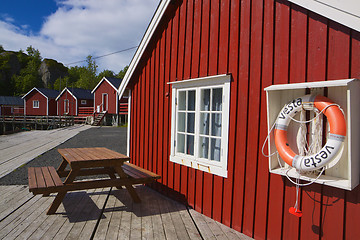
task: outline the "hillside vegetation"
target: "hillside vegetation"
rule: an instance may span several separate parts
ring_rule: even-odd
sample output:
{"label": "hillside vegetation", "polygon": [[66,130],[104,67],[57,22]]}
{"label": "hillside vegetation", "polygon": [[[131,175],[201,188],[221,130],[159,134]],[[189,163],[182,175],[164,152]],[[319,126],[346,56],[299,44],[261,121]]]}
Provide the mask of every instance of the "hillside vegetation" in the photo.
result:
{"label": "hillside vegetation", "polygon": [[86,60],[86,66],[75,66],[68,68],[58,61],[51,59],[43,59],[39,51],[30,46],[26,49],[26,54],[23,50],[15,51],[6,51],[0,44],[0,95],[5,96],[20,96],[26,93],[34,87],[43,87],[51,89],[62,90],[65,86],[82,88],[87,89],[93,89],[100,80],[104,77],[110,77],[123,78],[127,69],[127,66],[117,74],[109,70],[105,70],[97,74],[97,66],[95,61],[91,55],[88,56]]}

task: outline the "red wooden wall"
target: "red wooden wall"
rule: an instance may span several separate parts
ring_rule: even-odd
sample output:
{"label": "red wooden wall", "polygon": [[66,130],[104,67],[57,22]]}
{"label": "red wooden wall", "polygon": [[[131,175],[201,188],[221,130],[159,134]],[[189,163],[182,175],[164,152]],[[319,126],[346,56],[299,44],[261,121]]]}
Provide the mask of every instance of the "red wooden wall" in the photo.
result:
{"label": "red wooden wall", "polygon": [[108,113],[112,114],[116,114],[117,113],[116,108],[116,102],[119,101],[117,97],[117,92],[107,81],[103,81],[100,85],[95,91],[94,93],[94,97],[95,105],[94,103],[95,109],[94,107],[95,112],[97,110],[97,106],[102,104],[102,95],[103,93],[107,93],[108,95]]}
{"label": "red wooden wall", "polygon": [[[315,184],[301,189],[301,208],[304,214],[301,219],[289,214],[287,209],[295,204],[295,187],[282,177],[268,172],[268,159],[261,155],[261,146],[267,134],[266,103],[264,88],[273,84],[317,81],[360,77],[360,33],[284,0],[246,0],[242,1],[218,0],[184,0],[178,5],[171,3],[141,60],[130,82],[132,91],[131,114],[131,143],[130,154],[133,163],[160,174],[162,178],[154,187],[165,194],[184,200],[196,210],[256,239],[354,239],[360,236],[360,229],[357,225],[360,219],[360,186],[352,191],[347,191]],[[223,178],[169,162],[171,113],[171,88],[167,82],[219,74],[232,73],[231,91],[228,168],[228,178]]]}
{"label": "red wooden wall", "polygon": [[[37,91],[35,90],[34,90],[26,96],[25,107],[26,115],[31,116],[46,116],[47,114],[47,108],[48,102],[46,97]],[[39,108],[33,108],[33,101],[34,101],[37,100],[39,101]],[[55,106],[55,110],[56,112],[56,108]]]}
{"label": "red wooden wall", "polygon": [[57,101],[57,107],[58,115],[64,115],[65,110],[64,105],[64,100],[67,99],[69,100],[69,112],[66,114],[70,116],[75,116],[76,114],[76,100],[70,93],[65,91],[60,97]]}

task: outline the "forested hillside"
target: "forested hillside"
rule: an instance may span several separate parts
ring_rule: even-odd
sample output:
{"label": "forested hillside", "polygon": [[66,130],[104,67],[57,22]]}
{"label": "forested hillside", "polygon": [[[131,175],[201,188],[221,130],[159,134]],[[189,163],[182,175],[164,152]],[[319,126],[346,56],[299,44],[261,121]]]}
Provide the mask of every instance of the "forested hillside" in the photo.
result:
{"label": "forested hillside", "polygon": [[109,70],[105,70],[99,73],[97,73],[98,68],[95,61],[92,56],[89,55],[86,60],[86,66],[73,66],[69,68],[53,59],[43,59],[39,51],[31,46],[27,47],[26,52],[22,50],[16,51],[6,51],[0,44],[0,95],[7,96],[20,96],[26,93],[34,87],[43,87],[53,89],[62,90],[65,86],[82,88],[87,89],[93,89],[100,80],[104,77],[112,77],[123,78],[127,69],[127,66],[117,74]]}

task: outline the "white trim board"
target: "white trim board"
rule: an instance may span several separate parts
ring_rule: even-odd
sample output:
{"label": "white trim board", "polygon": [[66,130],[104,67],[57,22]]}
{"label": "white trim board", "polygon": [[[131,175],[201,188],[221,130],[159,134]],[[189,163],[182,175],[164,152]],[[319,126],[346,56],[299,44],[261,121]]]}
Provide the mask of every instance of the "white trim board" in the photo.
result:
{"label": "white trim board", "polygon": [[360,32],[360,1],[358,0],[298,0],[287,0],[289,1],[314,12],[332,20]]}

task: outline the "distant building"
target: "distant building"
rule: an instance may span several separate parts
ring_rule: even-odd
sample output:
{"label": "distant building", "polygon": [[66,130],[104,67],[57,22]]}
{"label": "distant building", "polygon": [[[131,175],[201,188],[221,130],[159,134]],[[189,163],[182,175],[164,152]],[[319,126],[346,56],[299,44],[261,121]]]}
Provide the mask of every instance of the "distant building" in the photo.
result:
{"label": "distant building", "polygon": [[93,112],[93,108],[94,100],[93,95],[92,95],[90,90],[83,89],[77,88],[64,88],[62,92],[58,95],[56,99],[57,105],[57,114],[60,115],[78,116],[80,112],[84,109],[89,110],[89,108],[92,114]]}
{"label": "distant building", "polygon": [[0,116],[17,115],[23,115],[24,113],[24,102],[21,97],[7,96],[0,96]]}
{"label": "distant building", "polygon": [[120,101],[119,99],[119,95],[117,90],[121,83],[122,79],[116,78],[109,78],[103,77],[102,79],[92,91],[94,98],[94,109],[96,113],[106,112],[107,118],[106,116],[108,122],[112,121],[112,125],[117,125],[119,122],[119,118],[123,117],[123,121],[127,115],[128,111],[128,101],[127,97],[123,97]]}
{"label": "distant building", "polygon": [[22,97],[25,101],[24,111],[24,115],[29,115],[48,116],[52,116],[56,115],[57,111],[56,101],[55,100],[58,95],[59,95],[59,91],[43,88],[37,88],[35,87],[27,93]]}

